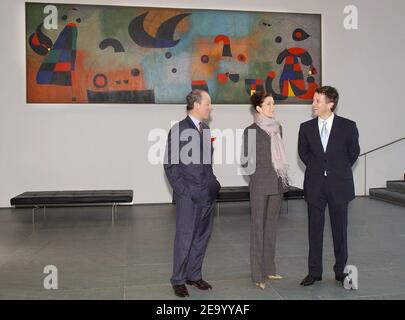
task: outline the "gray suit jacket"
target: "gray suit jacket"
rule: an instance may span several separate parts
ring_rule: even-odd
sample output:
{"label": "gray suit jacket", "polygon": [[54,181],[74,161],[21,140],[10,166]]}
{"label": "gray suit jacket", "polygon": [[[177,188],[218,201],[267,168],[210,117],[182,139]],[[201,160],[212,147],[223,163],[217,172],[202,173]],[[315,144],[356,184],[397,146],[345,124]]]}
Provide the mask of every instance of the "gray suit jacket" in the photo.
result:
{"label": "gray suit jacket", "polygon": [[[242,167],[246,167],[250,163],[255,162],[256,166],[255,172],[249,175],[249,189],[251,194],[260,195],[273,195],[280,194],[286,191],[282,188],[281,178],[278,177],[271,160],[271,139],[269,135],[255,123],[254,123],[245,129],[243,135],[243,151],[244,155],[247,159],[247,161],[242,161]],[[256,131],[256,151],[252,152],[252,146],[249,146],[248,141],[248,130],[252,129]],[[282,128],[280,125],[281,137],[282,135]],[[251,152],[247,152],[250,148]]]}
{"label": "gray suit jacket", "polygon": [[[196,203],[200,204],[215,201],[221,186],[213,172],[212,163],[213,148],[210,134],[201,136],[198,132],[198,129],[188,115],[186,118],[172,127],[169,133],[165,155],[164,168],[167,177],[172,187],[175,194],[189,197]],[[196,147],[189,150],[188,154],[191,160],[194,152],[196,152],[196,158],[189,163],[185,163],[181,157],[181,150],[187,146],[191,146]],[[185,129],[187,134],[195,133],[194,136],[185,135],[186,140],[179,139]],[[209,131],[210,127],[203,122],[203,129]]]}

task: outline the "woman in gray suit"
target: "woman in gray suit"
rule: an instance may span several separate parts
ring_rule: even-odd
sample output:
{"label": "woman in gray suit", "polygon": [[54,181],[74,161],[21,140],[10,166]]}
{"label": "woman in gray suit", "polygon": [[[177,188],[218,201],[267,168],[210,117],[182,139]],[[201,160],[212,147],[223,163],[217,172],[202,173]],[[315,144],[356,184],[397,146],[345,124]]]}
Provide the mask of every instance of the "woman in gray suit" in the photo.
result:
{"label": "woman in gray suit", "polygon": [[278,280],[283,278],[276,273],[275,254],[277,225],[280,213],[283,193],[288,190],[288,178],[287,171],[288,165],[282,139],[282,128],[280,124],[274,117],[275,108],[273,96],[269,93],[257,93],[251,96],[251,103],[254,110],[254,123],[245,129],[243,135],[243,150],[242,166],[245,170],[245,174],[249,175],[249,185],[251,212],[250,257],[252,279],[256,286],[265,289],[265,279]]}

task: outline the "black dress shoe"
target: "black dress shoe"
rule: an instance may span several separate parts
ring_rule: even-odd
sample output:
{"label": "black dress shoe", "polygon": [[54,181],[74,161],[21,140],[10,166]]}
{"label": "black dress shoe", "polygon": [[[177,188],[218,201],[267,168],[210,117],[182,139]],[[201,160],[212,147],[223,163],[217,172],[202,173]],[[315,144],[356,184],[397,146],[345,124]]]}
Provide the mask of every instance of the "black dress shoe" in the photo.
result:
{"label": "black dress shoe", "polygon": [[190,296],[189,295],[187,288],[184,284],[181,285],[174,285],[172,286],[174,290],[175,295],[182,298]]}
{"label": "black dress shoe", "polygon": [[199,289],[202,290],[207,290],[212,289],[212,286],[207,282],[202,279],[196,281],[188,280],[185,282],[189,285],[190,285],[194,286]]}
{"label": "black dress shoe", "polygon": [[322,279],[322,277],[315,277],[310,274],[308,275],[304,278],[300,284],[300,285],[305,286],[313,285],[316,281],[321,281]]}
{"label": "black dress shoe", "polygon": [[335,280],[342,283],[342,284],[344,283],[344,279],[350,274],[346,273],[343,273],[343,275],[335,275]]}

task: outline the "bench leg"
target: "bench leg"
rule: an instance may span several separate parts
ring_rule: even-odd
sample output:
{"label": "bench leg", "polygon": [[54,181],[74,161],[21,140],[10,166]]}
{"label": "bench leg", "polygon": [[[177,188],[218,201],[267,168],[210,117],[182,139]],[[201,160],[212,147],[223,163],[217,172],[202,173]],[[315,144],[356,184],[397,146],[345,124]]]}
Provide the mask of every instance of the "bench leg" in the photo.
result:
{"label": "bench leg", "polygon": [[45,221],[46,218],[46,206],[44,206],[43,211],[43,217]]}
{"label": "bench leg", "polygon": [[114,221],[116,214],[117,216],[117,203],[113,203],[112,206],[111,217],[112,215],[112,224],[114,224],[115,220]]}
{"label": "bench leg", "polygon": [[285,207],[286,207],[285,211],[288,216],[289,206],[289,200],[288,199],[284,199],[283,202],[285,202]]}
{"label": "bench leg", "polygon": [[36,206],[32,208],[32,223],[34,226],[35,222],[35,210],[40,207]]}
{"label": "bench leg", "polygon": [[219,208],[220,210],[219,202],[217,202],[217,216],[219,219]]}

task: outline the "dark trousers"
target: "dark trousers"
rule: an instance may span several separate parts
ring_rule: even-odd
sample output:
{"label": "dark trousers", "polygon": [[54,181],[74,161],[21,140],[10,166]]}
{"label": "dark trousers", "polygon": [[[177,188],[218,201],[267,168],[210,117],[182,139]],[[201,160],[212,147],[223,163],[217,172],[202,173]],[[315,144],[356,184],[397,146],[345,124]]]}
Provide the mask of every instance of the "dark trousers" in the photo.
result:
{"label": "dark trousers", "polygon": [[196,204],[188,197],[175,195],[176,207],[176,231],[174,245],[174,250],[173,273],[171,280],[172,285],[186,284],[186,280],[197,280],[202,279],[202,266],[209,239],[213,228],[213,223],[215,202],[201,205]]}
{"label": "dark trousers", "polygon": [[320,196],[318,202],[314,203],[308,203],[308,215],[309,219],[308,224],[309,246],[309,254],[308,265],[309,273],[316,277],[322,276],[323,269],[322,264],[323,235],[325,219],[325,213],[326,205],[328,205],[333,239],[335,262],[333,269],[337,276],[342,276],[348,259],[347,237],[348,215],[348,203],[338,204],[332,202],[331,197],[331,192],[329,191],[327,177],[325,177],[323,183]]}

